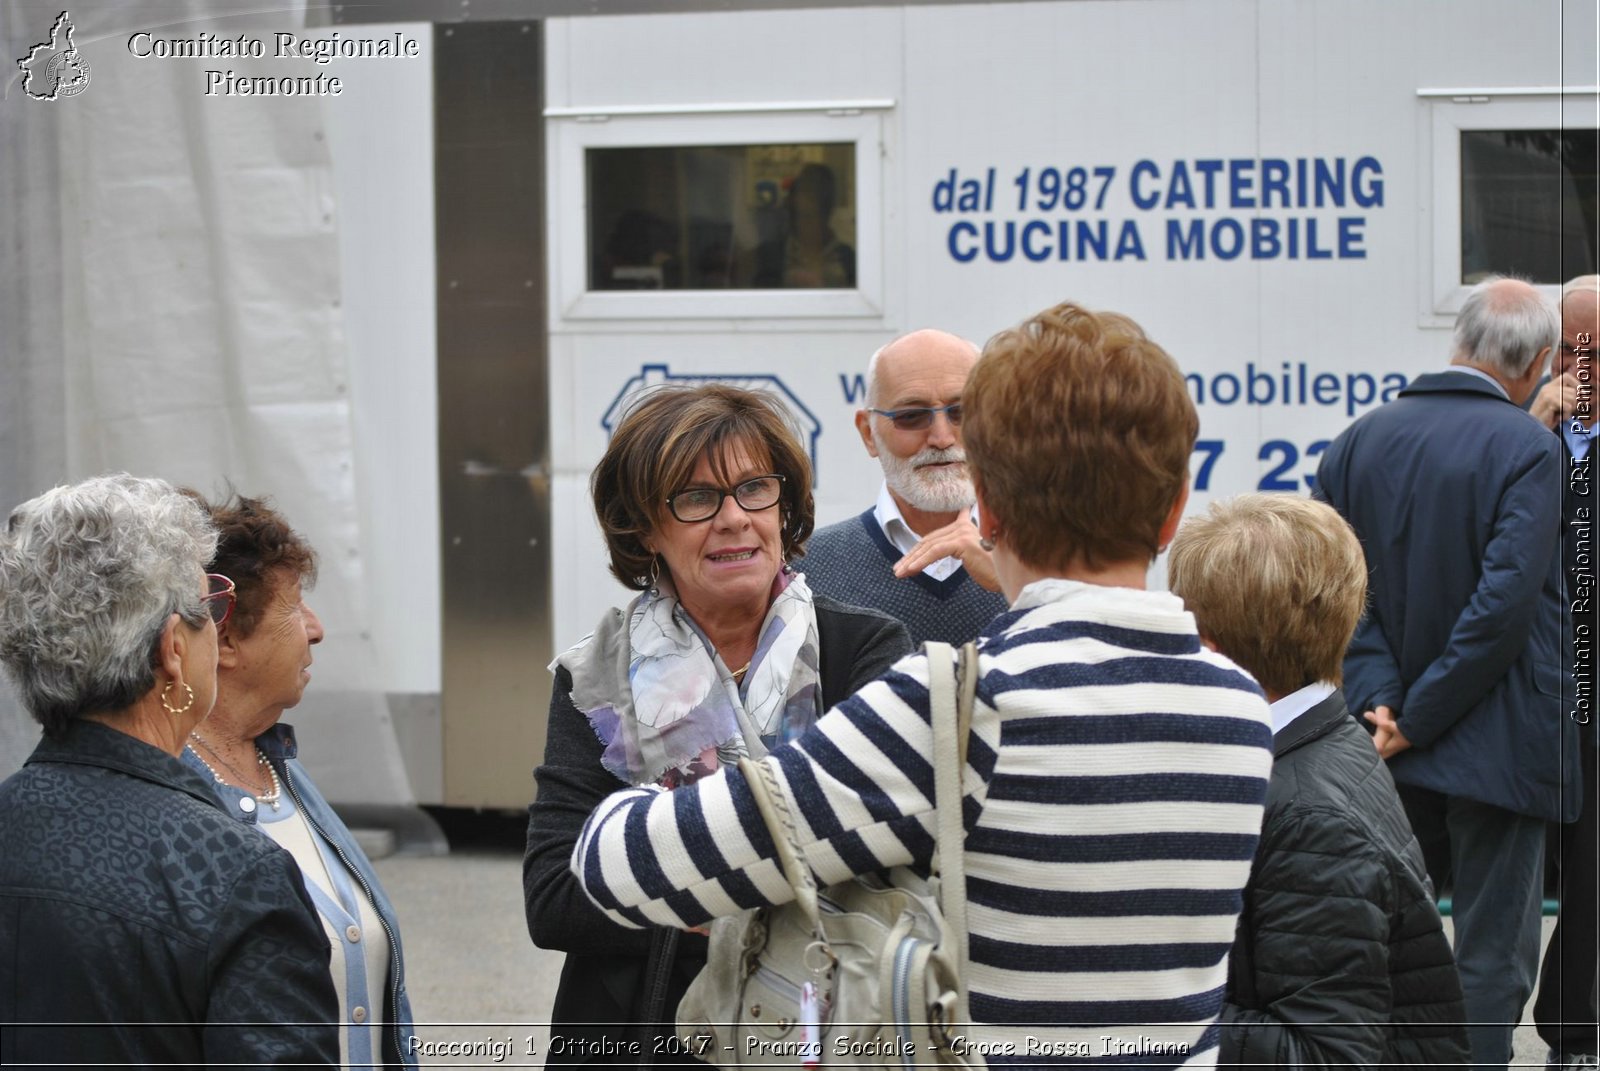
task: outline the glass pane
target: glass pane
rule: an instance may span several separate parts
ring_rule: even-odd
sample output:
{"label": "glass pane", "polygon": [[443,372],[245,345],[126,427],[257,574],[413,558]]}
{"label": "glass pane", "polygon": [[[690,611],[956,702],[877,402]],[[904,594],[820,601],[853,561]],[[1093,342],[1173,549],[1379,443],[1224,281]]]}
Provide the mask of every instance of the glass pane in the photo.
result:
{"label": "glass pane", "polygon": [[1537,283],[1558,284],[1574,276],[1597,272],[1597,220],[1600,216],[1600,164],[1596,130],[1511,130],[1503,131],[1461,131],[1462,198],[1461,243],[1463,284],[1472,284],[1491,272],[1519,275]]}
{"label": "glass pane", "polygon": [[594,290],[647,289],[681,290],[774,288],[853,289],[856,285],[855,144],[849,143],[687,146],[586,149],[590,288]]}

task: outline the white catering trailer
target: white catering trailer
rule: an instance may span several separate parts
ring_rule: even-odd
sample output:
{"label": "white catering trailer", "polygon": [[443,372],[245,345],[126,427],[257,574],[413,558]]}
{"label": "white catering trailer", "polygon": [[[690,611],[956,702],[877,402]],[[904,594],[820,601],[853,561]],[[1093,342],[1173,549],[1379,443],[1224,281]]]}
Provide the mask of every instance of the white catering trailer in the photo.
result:
{"label": "white catering trailer", "polygon": [[[549,660],[630,595],[609,578],[586,479],[629,396],[655,383],[723,380],[772,390],[786,400],[815,463],[818,524],[865,509],[880,481],[853,428],[867,356],[897,333],[932,325],[978,340],[1064,298],[1133,315],[1183,366],[1201,417],[1191,508],[1248,489],[1307,492],[1326,441],[1416,376],[1448,361],[1449,328],[1468,285],[1489,271],[1513,272],[1550,286],[1597,267],[1597,12],[1586,0],[1045,0],[1017,3],[599,5],[510,0],[310,8],[303,24],[213,10],[181,24],[153,0],[101,28],[91,58],[96,83],[157,69],[173,86],[142,89],[189,153],[226,144],[229,123],[298,124],[317,134],[318,153],[282,148],[274,165],[323,178],[297,190],[326,211],[330,256],[314,276],[338,295],[308,379],[333,381],[345,427],[298,468],[175,467],[175,477],[269,491],[323,548],[330,679],[294,714],[320,782],[334,799],[507,808],[526,804],[542,745]],[[129,55],[126,37],[192,42],[201,28],[265,42],[265,55]],[[275,31],[334,40],[325,61],[274,55]],[[56,479],[121,464],[117,450],[65,451]],[[100,83],[51,113],[81,121]],[[306,73],[339,77],[340,93],[302,89]]]}

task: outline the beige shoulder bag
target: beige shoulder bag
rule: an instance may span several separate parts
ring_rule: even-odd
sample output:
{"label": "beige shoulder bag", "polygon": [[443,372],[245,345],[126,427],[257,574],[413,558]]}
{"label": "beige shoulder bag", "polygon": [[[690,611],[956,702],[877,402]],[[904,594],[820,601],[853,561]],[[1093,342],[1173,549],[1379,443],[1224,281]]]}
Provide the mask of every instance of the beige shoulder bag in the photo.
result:
{"label": "beige shoulder bag", "polygon": [[768,764],[743,758],[739,763],[777,848],[779,862],[796,895],[793,903],[746,912],[713,922],[707,966],[688,989],[677,1013],[678,1033],[687,1050],[720,1067],[784,1064],[792,1065],[984,1067],[983,1059],[962,1044],[961,1031],[969,1020],[963,975],[967,938],[961,781],[977,677],[977,653],[970,642],[957,654],[946,644],[928,643],[938,845],[933,878],[927,881],[900,867],[890,873],[890,884],[864,877],[818,891],[810,869],[801,858],[789,801]]}

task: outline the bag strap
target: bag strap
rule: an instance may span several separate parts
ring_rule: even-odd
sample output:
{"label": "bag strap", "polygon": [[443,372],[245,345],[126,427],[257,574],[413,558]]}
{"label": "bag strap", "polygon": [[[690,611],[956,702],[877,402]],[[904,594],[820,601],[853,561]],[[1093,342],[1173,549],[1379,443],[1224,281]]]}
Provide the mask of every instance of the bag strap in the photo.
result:
{"label": "bag strap", "polygon": [[801,859],[797,836],[787,797],[773,772],[765,761],[741,756],[737,764],[749,787],[763,821],[774,842],[781,871],[794,891],[797,904],[805,915],[817,939],[828,949],[828,943],[821,923],[817,888],[809,866]]}
{"label": "bag strap", "polygon": [[932,728],[940,902],[951,947],[948,951],[958,984],[958,1022],[969,1021],[965,975],[968,954],[967,905],[964,860],[964,825],[962,784],[978,674],[978,660],[975,644],[968,642],[957,652],[946,643],[926,643],[929,669],[930,716]]}
{"label": "bag strap", "polygon": [[[978,674],[978,657],[974,643],[966,643],[958,654],[950,645],[931,641],[925,645],[929,664],[930,720],[933,732],[937,847],[936,870],[940,875],[939,901],[951,947],[940,946],[939,952],[949,957],[958,983],[958,1020],[968,1021],[967,992],[964,977],[968,951],[964,857],[964,825],[962,784]],[[819,943],[832,955],[821,921],[817,888],[810,869],[801,858],[795,825],[786,795],[767,762],[741,756],[737,762],[775,846],[779,865]]]}

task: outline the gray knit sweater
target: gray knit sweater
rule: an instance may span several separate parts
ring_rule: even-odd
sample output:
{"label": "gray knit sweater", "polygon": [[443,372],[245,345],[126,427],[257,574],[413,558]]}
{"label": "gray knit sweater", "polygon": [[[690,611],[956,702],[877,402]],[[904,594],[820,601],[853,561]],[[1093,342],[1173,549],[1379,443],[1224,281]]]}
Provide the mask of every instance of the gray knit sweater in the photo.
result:
{"label": "gray knit sweater", "polygon": [[809,541],[804,557],[795,564],[815,593],[889,614],[905,624],[915,645],[931,640],[960,645],[975,637],[995,616],[1009,608],[1003,595],[983,589],[963,567],[942,582],[923,574],[897,580],[891,568],[904,555],[889,542],[870,509],[860,515],[816,531]]}

